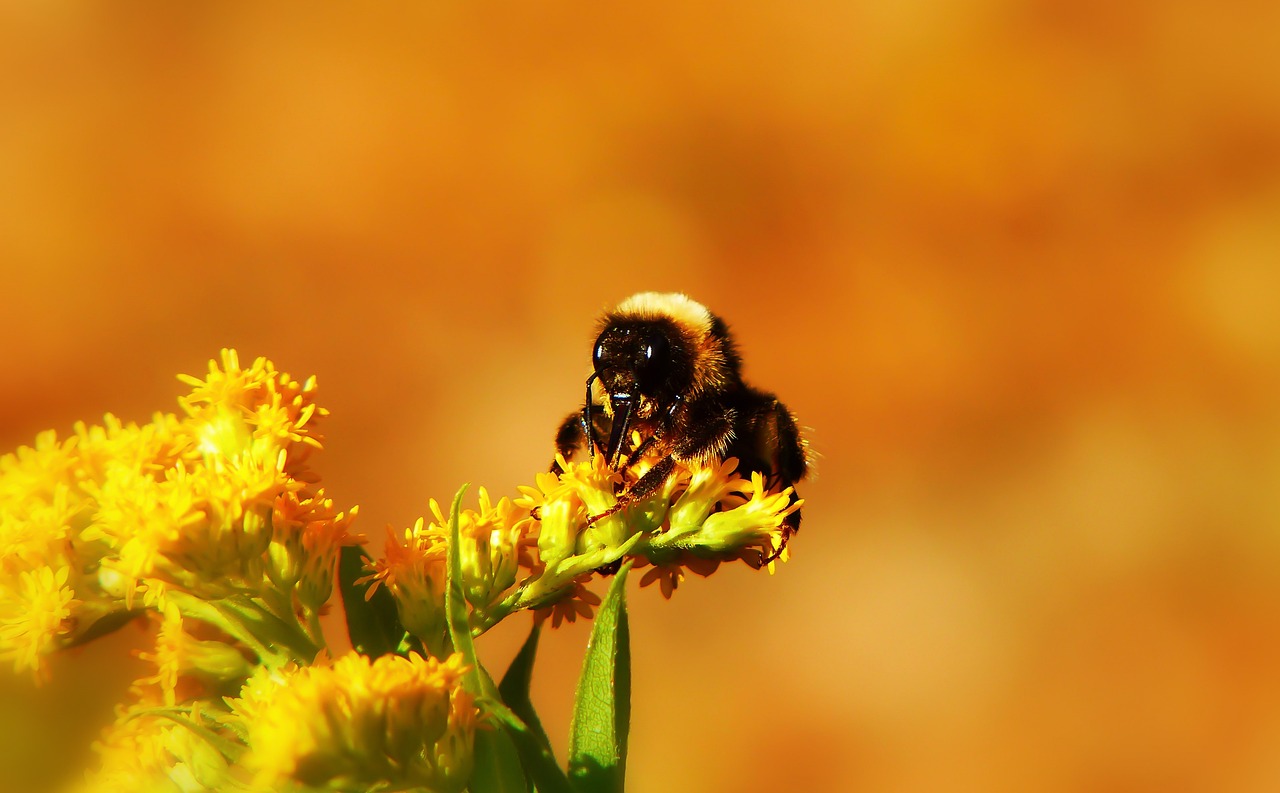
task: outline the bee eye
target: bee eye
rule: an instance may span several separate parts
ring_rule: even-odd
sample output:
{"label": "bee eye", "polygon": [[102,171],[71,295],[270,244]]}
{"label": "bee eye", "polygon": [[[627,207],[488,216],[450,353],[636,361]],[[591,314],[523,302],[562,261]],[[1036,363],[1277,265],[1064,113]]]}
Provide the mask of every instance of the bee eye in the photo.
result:
{"label": "bee eye", "polygon": [[602,362],[606,354],[604,340],[603,335],[598,339],[593,352],[593,360],[594,368],[598,371],[600,370]]}
{"label": "bee eye", "polygon": [[665,334],[659,333],[649,333],[645,340],[644,355],[647,363],[654,363],[667,355],[668,343]]}
{"label": "bee eye", "polygon": [[651,380],[659,376],[668,355],[668,343],[664,334],[655,332],[646,334],[643,341],[643,345],[639,350],[640,358],[637,362],[637,374],[645,380]]}

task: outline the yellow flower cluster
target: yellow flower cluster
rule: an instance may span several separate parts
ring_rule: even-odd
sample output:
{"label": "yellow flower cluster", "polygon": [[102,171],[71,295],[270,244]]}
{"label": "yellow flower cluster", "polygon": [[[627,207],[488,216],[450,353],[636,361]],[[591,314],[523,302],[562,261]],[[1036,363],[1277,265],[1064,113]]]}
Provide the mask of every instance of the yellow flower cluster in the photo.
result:
{"label": "yellow flower cluster", "polygon": [[[758,473],[748,480],[735,476],[736,459],[704,465],[680,465],[659,491],[599,520],[589,520],[614,508],[622,491],[641,477],[652,461],[643,461],[627,472],[610,470],[600,455],[589,461],[573,463],[558,459],[563,474],[538,474],[535,487],[520,487],[521,496],[496,502],[481,488],[479,510],[463,510],[459,517],[464,594],[472,610],[472,624],[482,631],[516,609],[534,608],[555,625],[590,615],[600,599],[585,586],[595,573],[613,571],[626,558],[639,567],[654,565],[642,580],[642,586],[660,581],[663,594],[669,598],[687,570],[708,576],[724,561],[741,560],[755,568],[767,566],[772,573],[775,560],[787,560],[785,519],[804,503],[791,500],[791,490],[769,492]],[[393,595],[402,624],[435,656],[448,651],[444,605],[449,525],[437,502],[432,500],[433,523],[421,519],[400,534],[389,529],[383,557],[368,563],[371,591],[384,584]]]}
{"label": "yellow flower cluster", "polygon": [[226,793],[248,793],[252,790],[244,773],[239,773],[215,747],[180,721],[157,714],[144,714],[129,718],[119,718],[93,747],[101,760],[100,769],[76,788],[76,793],[191,793],[195,791],[222,791]]}
{"label": "yellow flower cluster", "polygon": [[[147,426],[125,425],[109,416],[102,427],[77,426],[75,437],[60,443],[51,433],[0,461],[5,577],[0,597],[0,649],[21,668],[39,669],[43,654],[140,610],[155,624],[155,645],[138,654],[152,669],[133,684],[132,700],[98,744],[99,768],[85,780],[85,791],[233,791],[410,789],[460,791],[469,779],[478,711],[462,684],[462,657],[387,656],[376,659],[352,654],[330,663],[317,618],[331,598],[339,550],[359,541],[348,532],[355,512],[339,513],[321,491],[307,461],[320,442],[314,380],[298,383],[262,358],[243,368],[234,352],[227,350],[204,378],[182,377],[193,393],[180,400],[183,416],[159,415]],[[469,533],[488,543],[492,529],[486,524]],[[488,574],[504,581],[515,574],[494,567]]]}
{"label": "yellow flower cluster", "polygon": [[[379,586],[385,586],[394,598],[401,623],[434,656],[443,657],[448,651],[445,591],[447,576],[448,520],[439,503],[432,498],[430,507],[434,520],[429,523],[419,517],[414,526],[398,534],[389,527],[383,557],[368,564],[370,574],[360,581],[372,583],[366,594],[371,597]],[[462,591],[470,607],[479,615],[489,615],[516,582],[519,566],[532,564],[526,549],[534,541],[529,533],[534,523],[509,498],[503,498],[495,503],[484,488],[479,489],[479,510],[464,510],[459,516],[460,554],[462,565]]]}
{"label": "yellow flower cluster", "polygon": [[582,576],[594,571],[614,569],[622,559],[632,559],[636,567],[656,566],[642,578],[642,586],[661,580],[663,594],[669,598],[687,568],[706,576],[722,562],[740,560],[754,568],[766,566],[773,573],[774,561],[788,559],[786,518],[803,506],[803,500],[792,500],[792,489],[770,492],[758,473],[748,480],[736,476],[737,460],[732,457],[721,462],[678,464],[663,486],[648,497],[631,502],[618,511],[591,523],[591,516],[608,513],[619,501],[619,495],[645,474],[653,460],[644,460],[625,472],[610,471],[600,455],[589,461],[574,463],[557,460],[564,474],[539,474],[536,488],[524,487],[516,505],[530,509],[540,520],[540,530],[535,530],[540,558],[532,577],[520,586],[516,607],[535,606],[554,600],[572,583],[571,592],[581,593]]}
{"label": "yellow flower cluster", "polygon": [[272,670],[261,666],[226,706],[193,707],[184,712],[157,709],[123,714],[95,746],[101,764],[79,789],[83,793],[230,791],[246,793],[319,790],[357,791],[422,789],[443,793],[463,790],[472,772],[474,736],[480,712],[461,684],[466,669],[459,655],[441,661],[416,655],[389,655],[373,660],[352,653],[334,662],[302,667],[292,664]]}
{"label": "yellow flower cluster", "polygon": [[52,431],[39,435],[34,446],[0,457],[0,658],[18,669],[43,674],[42,658],[50,651],[102,630],[103,621],[143,607],[163,609],[170,595],[209,601],[236,597],[269,599],[283,618],[301,609],[316,612],[328,597],[339,547],[357,542],[347,531],[353,516],[336,512],[306,465],[311,452],[321,445],[315,421],[326,413],[314,403],[315,381],[298,382],[262,358],[243,368],[235,352],[226,349],[205,378],[181,377],[194,390],[180,402],[184,415],[158,414],[147,424],[126,424],[108,414],[101,426],[76,425],[73,435],[60,442]]}
{"label": "yellow flower cluster", "polygon": [[242,762],[254,775],[254,784],[270,790],[291,783],[342,790],[425,788],[443,793],[464,788],[471,774],[471,748],[479,712],[460,682],[466,669],[459,654],[442,661],[413,654],[406,657],[387,655],[374,660],[352,653],[327,666],[289,667],[272,671],[261,669],[245,686],[240,697],[229,700],[233,725],[244,734],[250,750]]}
{"label": "yellow flower cluster", "polygon": [[[599,455],[586,462],[558,461],[561,474],[541,474],[515,498],[494,499],[481,487],[477,507],[449,517],[433,499],[428,516],[402,532],[389,531],[383,557],[367,562],[364,582],[368,599],[384,586],[410,639],[393,636],[378,658],[352,653],[331,661],[318,619],[331,598],[341,548],[363,542],[349,531],[356,510],[340,513],[322,491],[308,461],[320,443],[314,378],[300,383],[261,358],[242,368],[235,351],[225,350],[204,378],[180,377],[192,389],[177,414],[157,414],[148,424],[126,424],[108,415],[100,427],[79,424],[65,441],[50,432],[0,460],[0,661],[45,676],[47,653],[102,634],[140,614],[153,623],[155,644],[138,655],[151,666],[97,747],[103,763],[84,789],[94,791],[432,790],[461,791],[471,779],[475,731],[481,716],[461,650],[476,664],[469,640],[454,648],[464,608],[474,635],[523,608],[555,624],[591,616],[600,599],[586,586],[595,575],[615,573],[624,562],[649,569],[641,584],[659,583],[668,598],[688,570],[705,576],[732,559],[759,568],[787,558],[787,517],[802,506],[789,489],[772,493],[759,476],[738,477],[735,460],[678,467],[657,492],[632,502],[625,496],[654,460],[614,472]],[[452,625],[446,608],[453,520],[459,536]]]}

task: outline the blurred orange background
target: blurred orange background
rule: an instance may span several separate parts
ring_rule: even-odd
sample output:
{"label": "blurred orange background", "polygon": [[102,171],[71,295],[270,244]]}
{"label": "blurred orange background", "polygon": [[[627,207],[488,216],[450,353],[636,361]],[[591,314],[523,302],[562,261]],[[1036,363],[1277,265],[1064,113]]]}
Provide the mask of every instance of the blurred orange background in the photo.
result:
{"label": "blurred orange background", "polygon": [[[792,561],[772,577],[742,568],[687,582],[668,603],[653,589],[631,591],[635,667],[631,791],[1269,791],[1280,789],[1280,54],[1280,5],[1273,2],[832,2],[754,4],[718,0],[606,9],[588,2],[395,4],[338,11],[318,4],[5,3],[0,14],[0,440],[5,450],[109,410],[131,421],[176,408],[176,372],[200,373],[224,345],[320,380],[328,440],[317,466],[339,505],[360,504],[363,532],[407,525],[466,480],[506,495],[547,467],[555,425],[581,398],[595,316],[632,291],[683,290],[727,318],[742,345],[749,379],[789,402],[820,456]],[[111,662],[136,637],[127,632],[58,661],[52,686],[0,680],[0,790],[44,790],[77,771],[133,670]],[[587,628],[579,624],[544,638],[534,696],[562,754]],[[501,671],[528,627],[521,616],[483,640],[481,652]]]}

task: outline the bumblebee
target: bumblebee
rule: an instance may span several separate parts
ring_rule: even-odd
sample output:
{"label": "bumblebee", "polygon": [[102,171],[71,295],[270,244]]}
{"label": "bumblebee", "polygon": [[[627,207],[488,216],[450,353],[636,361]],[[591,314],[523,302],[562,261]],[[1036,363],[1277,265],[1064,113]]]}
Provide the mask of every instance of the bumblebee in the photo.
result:
{"label": "bumblebee", "polygon": [[[724,320],[683,294],[647,292],[632,295],[602,317],[593,351],[593,369],[586,381],[585,405],[565,418],[555,438],[556,449],[567,461],[586,444],[590,454],[603,454],[612,469],[628,468],[647,454],[658,461],[620,495],[616,507],[590,518],[590,524],[658,490],[672,473],[677,463],[703,463],[737,457],[740,475],[762,472],[770,489],[787,488],[804,477],[808,466],[807,447],[790,412],[773,394],[748,386],[741,377],[741,361]],[[799,529],[799,510],[787,517],[787,535]]]}

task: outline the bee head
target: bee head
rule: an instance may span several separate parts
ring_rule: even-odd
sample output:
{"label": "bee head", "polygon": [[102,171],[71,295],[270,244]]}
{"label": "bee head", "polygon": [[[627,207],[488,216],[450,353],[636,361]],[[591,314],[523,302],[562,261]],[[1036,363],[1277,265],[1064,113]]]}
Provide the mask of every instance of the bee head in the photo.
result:
{"label": "bee head", "polygon": [[606,392],[614,398],[645,399],[664,405],[687,385],[688,379],[683,344],[675,327],[660,320],[616,321],[607,325],[596,340],[593,353],[594,370]]}
{"label": "bee head", "polygon": [[588,395],[586,411],[589,415],[593,392],[603,398],[604,407],[612,417],[607,453],[610,464],[615,466],[633,419],[644,421],[672,421],[678,407],[706,397],[738,381],[738,361],[724,324],[703,306],[680,293],[641,292],[628,298],[603,316],[593,351],[593,374],[587,379]]}

